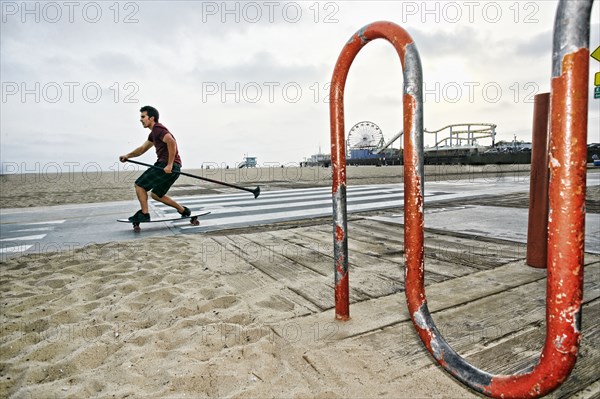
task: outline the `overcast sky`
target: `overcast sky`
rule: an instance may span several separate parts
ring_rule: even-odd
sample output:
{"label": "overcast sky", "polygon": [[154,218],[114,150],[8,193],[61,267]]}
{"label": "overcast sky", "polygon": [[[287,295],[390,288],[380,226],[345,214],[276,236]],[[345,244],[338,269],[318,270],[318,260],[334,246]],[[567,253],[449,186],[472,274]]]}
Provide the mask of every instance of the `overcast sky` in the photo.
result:
{"label": "overcast sky", "polygon": [[[415,40],[422,61],[425,93],[424,126],[431,131],[452,123],[483,122],[497,124],[498,140],[531,140],[533,96],[550,89],[552,30],[556,1],[434,1],[230,2],[168,1],[94,2],[2,2],[0,73],[2,83],[0,155],[3,172],[50,171],[58,165],[64,169],[114,169],[120,156],[140,145],[149,133],[139,123],[139,107],[153,104],[160,112],[160,121],[176,136],[185,168],[234,164],[241,162],[245,154],[257,157],[260,165],[294,164],[319,151],[329,152],[328,86],[338,54],[352,34],[368,23],[385,19],[403,26]],[[388,140],[402,128],[402,69],[393,47],[381,39],[368,44],[357,57],[349,74],[345,97],[346,132],[359,121],[375,122]],[[590,59],[589,142],[600,142],[599,100],[593,100],[593,73],[600,70],[600,63]],[[596,1],[592,13],[591,50],[599,46],[599,7]],[[154,162],[153,149],[138,160]],[[433,144],[433,137],[426,137],[426,144]]]}

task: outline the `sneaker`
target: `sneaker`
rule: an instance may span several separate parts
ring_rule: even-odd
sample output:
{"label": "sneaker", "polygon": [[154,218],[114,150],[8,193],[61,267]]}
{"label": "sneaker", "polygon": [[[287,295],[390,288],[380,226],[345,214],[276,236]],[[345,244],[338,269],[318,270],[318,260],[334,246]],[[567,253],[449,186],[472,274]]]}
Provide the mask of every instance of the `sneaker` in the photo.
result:
{"label": "sneaker", "polygon": [[183,208],[184,208],[183,212],[180,212],[181,217],[189,217],[191,214],[191,210],[188,208],[184,206]]}
{"label": "sneaker", "polygon": [[129,221],[134,222],[148,222],[152,219],[150,219],[150,214],[148,213],[144,213],[140,210],[139,210],[132,216],[128,218]]}

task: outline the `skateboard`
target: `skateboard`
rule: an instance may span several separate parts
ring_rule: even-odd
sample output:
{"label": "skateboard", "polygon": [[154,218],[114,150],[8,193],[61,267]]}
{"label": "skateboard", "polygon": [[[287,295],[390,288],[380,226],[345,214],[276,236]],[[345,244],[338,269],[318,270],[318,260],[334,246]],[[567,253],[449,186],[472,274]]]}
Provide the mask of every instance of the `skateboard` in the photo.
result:
{"label": "skateboard", "polygon": [[212,212],[208,211],[206,212],[198,213],[185,217],[181,216],[164,218],[154,218],[149,221],[145,222],[132,222],[127,219],[117,219],[118,222],[132,223],[134,232],[141,232],[140,223],[152,223],[172,221],[176,221],[181,220],[190,219],[190,223],[195,226],[200,226],[199,217],[207,215]]}

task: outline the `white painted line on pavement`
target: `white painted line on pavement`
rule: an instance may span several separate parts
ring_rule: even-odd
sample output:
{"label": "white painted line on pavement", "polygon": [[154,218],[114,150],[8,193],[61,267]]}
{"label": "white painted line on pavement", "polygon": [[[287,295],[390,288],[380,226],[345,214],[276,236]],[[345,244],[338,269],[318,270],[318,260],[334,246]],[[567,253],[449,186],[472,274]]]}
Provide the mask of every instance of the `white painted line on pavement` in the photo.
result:
{"label": "white painted line on pavement", "polygon": [[26,251],[34,245],[19,245],[21,246],[8,247],[4,248],[0,248],[0,253],[15,253],[24,252]]}
{"label": "white painted line on pavement", "polygon": [[56,224],[62,224],[67,221],[65,220],[56,220],[52,221],[44,221],[38,222],[24,223],[20,225],[26,226],[33,225],[37,225]]}
{"label": "white painted line on pavement", "polygon": [[[185,199],[176,198],[176,200],[189,206],[192,205],[200,205],[204,204],[207,208],[213,203],[217,203],[224,206],[228,204],[244,205],[247,204],[277,204],[282,202],[282,197],[287,197],[289,200],[285,203],[296,203],[290,200],[297,199],[300,201],[303,199],[307,200],[322,199],[331,201],[331,190],[320,190],[309,195],[304,193],[286,192],[286,196],[278,195],[261,196],[255,199],[248,199],[247,196],[243,197],[217,199],[209,199],[203,196],[199,196]],[[369,195],[373,195],[378,193],[385,194],[391,194],[395,193],[402,194],[404,190],[398,189],[377,189],[367,188],[369,189],[355,190],[346,193],[348,198],[360,198]],[[169,209],[167,205],[157,204],[157,208]]]}
{"label": "white painted line on pavement", "polygon": [[43,238],[47,235],[45,234],[41,234],[43,235],[38,235],[26,236],[18,237],[6,238],[0,239],[0,242],[11,241],[25,241],[38,240]]}
{"label": "white painted line on pavement", "polygon": [[[304,219],[314,217],[328,216],[332,214],[332,205],[313,209],[285,210],[278,212],[263,214],[241,215],[201,221],[200,226],[180,226],[182,230],[192,229],[202,227],[221,226],[245,224],[252,225],[256,223],[265,224],[281,221],[300,219]],[[391,207],[400,207],[403,203],[403,199],[398,200],[373,203],[356,204],[352,205],[348,204],[348,212],[354,212],[368,210],[372,210]]]}
{"label": "white painted line on pavement", "polygon": [[48,227],[39,227],[41,228],[23,229],[19,230],[15,230],[11,231],[14,233],[19,232],[29,232],[46,231],[50,231],[54,230],[54,228]]}

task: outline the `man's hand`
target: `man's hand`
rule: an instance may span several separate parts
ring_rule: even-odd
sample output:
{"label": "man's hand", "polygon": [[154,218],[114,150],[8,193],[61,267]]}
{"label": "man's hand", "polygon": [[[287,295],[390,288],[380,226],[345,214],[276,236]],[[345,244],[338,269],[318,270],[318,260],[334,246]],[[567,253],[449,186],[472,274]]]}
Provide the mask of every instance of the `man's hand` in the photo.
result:
{"label": "man's hand", "polygon": [[167,174],[171,174],[172,172],[172,170],[173,166],[171,165],[167,165],[166,167],[165,165],[164,172]]}
{"label": "man's hand", "polygon": [[129,158],[125,155],[121,155],[119,158],[120,162],[124,162],[123,163],[127,161],[128,159]]}

